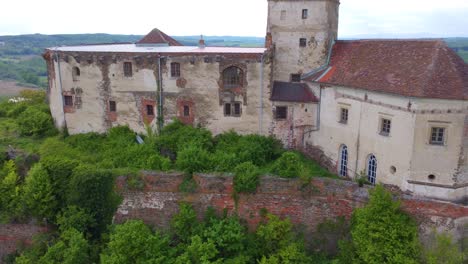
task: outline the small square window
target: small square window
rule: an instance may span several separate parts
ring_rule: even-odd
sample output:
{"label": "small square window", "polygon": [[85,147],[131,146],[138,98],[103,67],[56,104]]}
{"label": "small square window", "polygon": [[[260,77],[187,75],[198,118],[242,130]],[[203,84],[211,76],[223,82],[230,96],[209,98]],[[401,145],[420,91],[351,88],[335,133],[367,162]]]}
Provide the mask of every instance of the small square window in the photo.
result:
{"label": "small square window", "polygon": [[300,47],[306,47],[307,45],[307,39],[305,38],[300,38],[300,44],[299,42]]}
{"label": "small square window", "polygon": [[64,105],[67,106],[73,106],[73,96],[67,95],[65,95],[64,98]]}
{"label": "small square window", "polygon": [[224,106],[224,115],[227,116],[231,116],[231,105],[230,103],[226,103]]}
{"label": "small square window", "polygon": [[343,124],[347,124],[348,123],[348,119],[349,111],[347,108],[341,108],[340,111],[340,118],[339,122]]}
{"label": "small square window", "polygon": [[302,19],[307,19],[308,15],[308,9],[303,9],[302,12]]}
{"label": "small square window", "polygon": [[291,82],[301,82],[301,74],[291,74]]}
{"label": "small square window", "polygon": [[184,105],[183,108],[183,113],[184,117],[186,117],[190,116],[190,107],[188,105]]}
{"label": "small square window", "polygon": [[280,16],[280,20],[282,20],[282,21],[286,19],[286,10],[282,10]]}
{"label": "small square window", "polygon": [[234,112],[233,110],[234,114],[232,115],[236,116],[240,116],[241,114],[241,104],[239,103],[234,103]]}
{"label": "small square window", "polygon": [[285,106],[278,106],[276,107],[275,118],[278,119],[286,119],[287,117],[287,107]]}
{"label": "small square window", "polygon": [[132,68],[132,63],[130,62],[124,62],[124,76],[127,77],[131,77],[133,75]]}
{"label": "small square window", "polygon": [[148,116],[154,116],[154,109],[153,105],[146,105],[146,111]]}
{"label": "small square window", "polygon": [[431,134],[430,143],[434,145],[444,145],[445,128],[441,127],[432,127],[431,130]]}
{"label": "small square window", "polygon": [[390,134],[391,128],[391,120],[389,119],[382,118],[381,121],[381,125],[380,134],[383,135],[388,136]]}
{"label": "small square window", "polygon": [[116,101],[109,101],[109,111],[112,112],[116,112]]}
{"label": "small square window", "polygon": [[241,103],[239,102],[235,102],[231,103],[225,103],[224,108],[224,115],[226,116],[230,116],[237,117],[241,116],[242,109],[241,107]]}

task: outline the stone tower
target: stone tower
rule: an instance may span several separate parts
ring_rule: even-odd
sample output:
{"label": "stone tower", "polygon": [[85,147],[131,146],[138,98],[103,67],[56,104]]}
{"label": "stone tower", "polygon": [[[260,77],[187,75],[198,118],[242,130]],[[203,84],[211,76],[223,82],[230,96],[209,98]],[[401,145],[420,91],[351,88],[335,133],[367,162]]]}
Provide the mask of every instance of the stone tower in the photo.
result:
{"label": "stone tower", "polygon": [[272,44],[275,48],[275,54],[273,68],[273,79],[280,81],[291,81],[292,78],[297,80],[298,74],[303,74],[326,63],[331,42],[337,38],[339,5],[339,0],[268,0],[267,47]]}

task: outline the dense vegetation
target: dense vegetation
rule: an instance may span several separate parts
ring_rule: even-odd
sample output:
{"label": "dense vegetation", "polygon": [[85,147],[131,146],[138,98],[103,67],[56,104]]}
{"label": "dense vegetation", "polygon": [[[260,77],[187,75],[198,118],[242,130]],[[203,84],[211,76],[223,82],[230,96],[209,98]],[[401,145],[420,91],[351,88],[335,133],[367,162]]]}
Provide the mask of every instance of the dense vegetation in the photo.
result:
{"label": "dense vegetation", "polygon": [[[339,232],[341,241],[339,256],[334,256],[321,249],[320,245],[309,248],[290,222],[262,211],[263,221],[255,232],[249,232],[243,221],[234,215],[218,215],[210,208],[201,222],[190,205],[182,203],[168,230],[154,230],[137,220],[118,225],[112,224],[112,218],[121,199],[114,189],[115,176],[128,175],[130,187],[139,188],[138,171],[142,169],[163,170],[183,170],[187,175],[185,190],[190,191],[195,183],[190,181],[190,175],[195,172],[234,172],[235,191],[240,192],[255,192],[259,175],[268,173],[282,177],[300,177],[307,181],[314,176],[334,176],[297,152],[285,151],[276,139],[255,135],[239,135],[232,131],[213,137],[208,130],[184,125],[176,120],[156,135],[149,129],[143,144],[137,144],[134,132],[127,127],[115,127],[106,134],[91,133],[69,136],[55,130],[42,92],[22,92],[25,101],[16,103],[0,102],[0,204],[0,221],[5,222],[23,222],[32,219],[47,223],[53,227],[50,233],[36,237],[32,246],[10,256],[5,262],[28,263],[230,263],[259,263],[263,264],[288,263],[426,263],[462,263],[463,257],[449,237],[441,235],[431,249],[420,254],[416,223],[400,210],[400,204],[381,186],[375,188],[366,207],[355,210],[350,225],[341,225]],[[8,156],[2,153],[9,150]]]}
{"label": "dense vegetation", "polygon": [[[136,42],[144,36],[138,35],[121,35],[99,34],[74,34],[52,35],[32,34],[30,35],[6,36],[0,36],[0,47],[0,80],[15,80],[22,84],[30,84],[42,87],[46,87],[46,68],[45,63],[40,56],[45,48],[57,46],[65,46],[85,44],[108,43],[115,43]],[[260,37],[217,36],[204,36],[205,41],[208,46],[249,47],[262,47],[264,44],[264,38]],[[468,63],[468,38],[448,38],[446,40],[449,46],[455,50]],[[199,36],[175,36],[174,38],[185,45],[194,46],[198,45]]]}

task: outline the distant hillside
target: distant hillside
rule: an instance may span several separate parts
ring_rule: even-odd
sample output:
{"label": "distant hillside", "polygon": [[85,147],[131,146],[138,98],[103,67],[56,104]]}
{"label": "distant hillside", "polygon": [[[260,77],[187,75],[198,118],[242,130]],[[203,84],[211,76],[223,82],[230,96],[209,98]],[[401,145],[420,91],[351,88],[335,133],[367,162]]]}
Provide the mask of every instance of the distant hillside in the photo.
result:
{"label": "distant hillside", "polygon": [[[47,86],[46,77],[46,68],[45,63],[40,56],[45,48],[56,46],[65,46],[85,44],[112,43],[134,43],[141,39],[143,35],[122,35],[100,34],[69,34],[53,35],[32,34],[28,35],[8,36],[0,36],[0,80],[9,80],[16,81],[22,84],[30,84],[41,87]],[[264,46],[264,37],[222,36],[204,36],[203,38],[208,46],[247,47],[260,47]],[[448,38],[446,40],[449,46],[455,50],[468,63],[468,38]],[[198,45],[200,36],[174,36],[175,39],[185,45],[194,46]]]}

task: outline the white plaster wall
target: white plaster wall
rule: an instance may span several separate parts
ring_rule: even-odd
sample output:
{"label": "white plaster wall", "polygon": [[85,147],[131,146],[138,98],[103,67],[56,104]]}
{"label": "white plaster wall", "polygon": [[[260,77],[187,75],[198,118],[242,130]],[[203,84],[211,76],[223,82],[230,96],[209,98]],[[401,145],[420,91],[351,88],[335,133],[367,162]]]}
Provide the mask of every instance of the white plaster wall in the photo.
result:
{"label": "white plaster wall", "polygon": [[60,91],[61,87],[60,79],[58,75],[58,71],[59,67],[56,61],[52,60],[53,69],[54,67],[54,72],[49,74],[56,73],[50,76],[52,82],[49,82],[48,95],[49,103],[51,114],[54,120],[55,126],[60,129],[63,129],[65,126],[65,115],[63,109],[63,99],[62,95]]}

